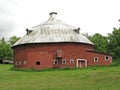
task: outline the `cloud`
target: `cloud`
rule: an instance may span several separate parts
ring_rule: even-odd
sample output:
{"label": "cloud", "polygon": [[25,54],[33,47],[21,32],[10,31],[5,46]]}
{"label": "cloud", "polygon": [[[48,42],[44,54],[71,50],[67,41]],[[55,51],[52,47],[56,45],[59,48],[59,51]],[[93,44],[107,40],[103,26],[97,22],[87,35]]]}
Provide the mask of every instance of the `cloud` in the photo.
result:
{"label": "cloud", "polygon": [[11,34],[12,30],[13,32],[16,27],[16,24],[13,18],[13,8],[12,10],[14,3],[15,5],[14,0],[10,0],[12,1],[10,3],[9,0],[0,0],[0,38],[3,37],[7,38],[10,37],[10,32]]}
{"label": "cloud", "polygon": [[7,18],[7,20],[5,19],[3,20],[1,20],[0,23],[0,37],[3,37],[8,38],[9,37],[11,32],[14,31],[15,27],[16,27],[14,22],[12,20],[8,20]]}
{"label": "cloud", "polygon": [[76,27],[80,27],[81,28],[81,32],[88,32],[89,34],[100,33],[105,35],[112,32],[112,28],[118,24],[117,20],[118,20],[120,16],[119,9],[118,11],[119,7],[120,9],[119,0],[89,0],[70,0],[69,3],[69,5],[67,0],[34,0],[0,0],[0,38],[3,37],[7,38],[13,36],[11,35],[22,36],[25,34],[25,29],[36,25],[50,17],[47,14],[52,11],[54,11],[58,12],[58,14],[57,18],[64,21],[65,22]]}

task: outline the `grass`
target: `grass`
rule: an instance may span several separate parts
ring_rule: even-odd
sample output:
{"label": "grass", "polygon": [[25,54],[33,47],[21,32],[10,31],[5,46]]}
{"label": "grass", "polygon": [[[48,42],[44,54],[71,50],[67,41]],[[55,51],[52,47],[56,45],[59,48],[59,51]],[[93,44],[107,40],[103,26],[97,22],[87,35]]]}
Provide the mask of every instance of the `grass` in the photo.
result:
{"label": "grass", "polygon": [[12,65],[0,65],[0,90],[120,90],[120,67],[92,67],[84,69],[75,69],[69,70],[71,69],[65,70],[61,70],[57,69],[53,70],[38,71],[30,70],[19,70],[19,71],[11,69],[12,67]]}

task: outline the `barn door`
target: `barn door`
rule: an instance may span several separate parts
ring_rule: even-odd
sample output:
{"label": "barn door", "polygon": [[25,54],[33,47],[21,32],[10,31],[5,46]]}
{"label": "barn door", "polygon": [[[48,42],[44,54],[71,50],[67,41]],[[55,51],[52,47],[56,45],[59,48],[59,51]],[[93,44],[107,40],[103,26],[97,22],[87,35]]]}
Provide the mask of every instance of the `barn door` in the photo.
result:
{"label": "barn door", "polygon": [[87,60],[83,59],[77,59],[77,67],[83,68],[87,67]]}

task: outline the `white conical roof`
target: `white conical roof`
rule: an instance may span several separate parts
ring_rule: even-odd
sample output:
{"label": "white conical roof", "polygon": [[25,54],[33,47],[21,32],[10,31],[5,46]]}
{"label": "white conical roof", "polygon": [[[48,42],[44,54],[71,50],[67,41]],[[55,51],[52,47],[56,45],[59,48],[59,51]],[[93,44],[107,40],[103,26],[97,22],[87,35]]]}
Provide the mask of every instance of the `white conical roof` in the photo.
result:
{"label": "white conical roof", "polygon": [[[13,45],[14,46],[22,44],[37,43],[47,43],[62,42],[74,42],[83,43],[95,45],[93,43],[84,36],[83,35],[78,33],[79,32],[79,29],[72,26],[66,24],[60,20],[56,19],[57,12],[56,14],[56,12],[52,12],[51,14],[50,12],[50,18],[46,21],[42,23],[39,25],[35,26],[29,30],[33,30],[26,35]],[[78,32],[75,32],[76,29]]]}

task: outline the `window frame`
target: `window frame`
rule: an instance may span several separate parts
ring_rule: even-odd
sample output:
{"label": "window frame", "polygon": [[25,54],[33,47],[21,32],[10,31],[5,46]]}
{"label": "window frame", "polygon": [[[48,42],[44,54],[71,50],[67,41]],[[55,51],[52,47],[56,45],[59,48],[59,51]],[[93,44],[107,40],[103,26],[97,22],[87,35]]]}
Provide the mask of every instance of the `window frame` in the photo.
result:
{"label": "window frame", "polygon": [[27,60],[24,60],[23,63],[23,65],[27,65]]}
{"label": "window frame", "polygon": [[74,63],[74,59],[70,59],[70,63],[73,64]]}
{"label": "window frame", "polygon": [[[110,56],[109,58],[109,56],[105,56],[105,61],[109,61]],[[108,59],[107,60],[107,58],[108,58]]]}
{"label": "window frame", "polygon": [[17,66],[18,65],[18,61],[15,61],[15,65]]}
{"label": "window frame", "polygon": [[[94,57],[94,62],[98,62],[98,57]],[[97,60],[96,61],[96,59],[97,59]]]}
{"label": "window frame", "polygon": [[62,60],[62,64],[66,64],[66,60]]}
{"label": "window frame", "polygon": [[37,66],[42,64],[41,63],[40,61],[36,61],[36,64]]}
{"label": "window frame", "polygon": [[18,61],[18,65],[22,65],[22,61]]}
{"label": "window frame", "polygon": [[[54,64],[58,64],[58,60],[54,60],[53,64]],[[56,62],[57,63],[55,63],[55,62]]]}

